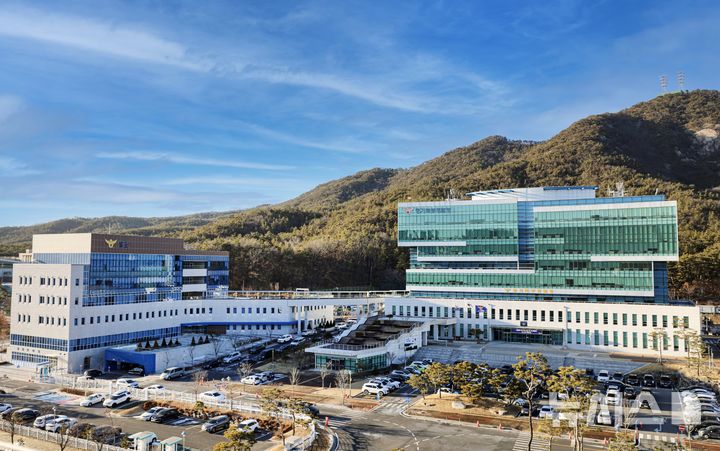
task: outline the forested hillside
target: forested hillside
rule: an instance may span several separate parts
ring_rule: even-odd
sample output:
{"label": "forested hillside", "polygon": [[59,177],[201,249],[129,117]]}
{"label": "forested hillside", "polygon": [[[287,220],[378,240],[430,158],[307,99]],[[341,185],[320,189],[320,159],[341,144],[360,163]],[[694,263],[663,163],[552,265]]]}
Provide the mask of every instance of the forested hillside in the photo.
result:
{"label": "forested hillside", "polygon": [[[720,193],[716,189],[720,184],[720,91],[694,91],[664,95],[619,112],[592,116],[580,120],[547,141],[537,143],[513,141],[497,136],[489,137],[463,148],[455,149],[416,167],[404,170],[373,169],[321,185],[313,190],[285,203],[211,217],[196,215],[181,220],[128,227],[131,232],[153,232],[181,236],[197,248],[220,248],[230,250],[232,258],[231,288],[259,289],[307,287],[317,289],[344,288],[402,288],[407,255],[396,246],[396,204],[401,201],[440,200],[452,189],[459,194],[480,189],[551,185],[598,185],[602,196],[617,182],[624,181],[627,195],[662,193],[678,201],[682,260],[671,268],[671,282],[676,296],[711,300],[720,297]],[[0,228],[0,243],[25,244],[17,240],[26,232]]]}

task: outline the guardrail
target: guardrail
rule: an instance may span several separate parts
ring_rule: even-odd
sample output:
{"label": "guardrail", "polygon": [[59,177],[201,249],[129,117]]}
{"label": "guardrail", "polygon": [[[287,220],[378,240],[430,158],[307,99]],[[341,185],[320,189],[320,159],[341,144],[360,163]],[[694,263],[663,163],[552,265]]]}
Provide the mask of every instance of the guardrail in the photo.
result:
{"label": "guardrail", "polygon": [[303,451],[310,448],[314,442],[317,437],[317,432],[316,428],[315,423],[310,423],[309,428],[310,426],[311,431],[309,435],[301,438],[290,443],[286,443],[285,448],[286,451]]}
{"label": "guardrail", "polygon": [[[21,425],[15,425],[14,430],[16,435],[33,438],[53,443],[59,443],[67,441],[68,447],[72,447],[85,450],[95,450],[98,448],[95,442],[74,436],[65,436],[61,434],[46,431],[42,429]],[[127,448],[105,444],[102,449],[105,451],[127,451]],[[12,427],[8,421],[2,421],[0,425],[0,429],[6,432],[10,431]]]}

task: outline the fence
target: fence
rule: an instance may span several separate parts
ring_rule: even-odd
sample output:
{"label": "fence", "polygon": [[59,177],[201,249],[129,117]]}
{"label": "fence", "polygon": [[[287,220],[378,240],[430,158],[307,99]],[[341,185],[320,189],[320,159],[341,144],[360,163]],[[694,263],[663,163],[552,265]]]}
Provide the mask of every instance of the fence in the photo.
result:
{"label": "fence", "polygon": [[[72,436],[68,436],[22,425],[14,425],[15,436],[23,436],[54,443],[66,442],[69,447],[86,450],[96,450],[98,447],[95,442],[81,438]],[[103,451],[125,451],[128,449],[117,446],[109,445],[103,445]],[[10,432],[12,425],[6,421],[2,421],[0,428],[6,432]]]}
{"label": "fence", "polygon": [[287,443],[285,447],[286,451],[303,451],[311,447],[317,437],[317,432],[315,424],[311,422],[309,426],[311,430],[310,434],[298,440],[291,443]]}

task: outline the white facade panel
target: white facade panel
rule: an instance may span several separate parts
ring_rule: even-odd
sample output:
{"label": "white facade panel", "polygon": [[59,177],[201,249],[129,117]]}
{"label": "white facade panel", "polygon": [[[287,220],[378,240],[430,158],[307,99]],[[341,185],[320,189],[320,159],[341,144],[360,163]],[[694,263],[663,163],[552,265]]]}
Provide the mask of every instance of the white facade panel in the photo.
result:
{"label": "white facade panel", "polygon": [[207,269],[205,268],[200,268],[196,269],[183,269],[182,272],[183,277],[203,277],[207,276]]}

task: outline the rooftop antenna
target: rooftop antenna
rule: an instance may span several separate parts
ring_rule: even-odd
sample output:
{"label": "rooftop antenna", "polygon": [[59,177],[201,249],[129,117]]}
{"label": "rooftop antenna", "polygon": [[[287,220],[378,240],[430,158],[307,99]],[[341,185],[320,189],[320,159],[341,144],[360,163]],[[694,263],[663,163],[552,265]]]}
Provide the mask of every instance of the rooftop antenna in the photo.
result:
{"label": "rooftop antenna", "polygon": [[659,80],[660,78],[660,84],[662,94],[667,92],[668,83],[668,79],[666,75],[660,75]]}
{"label": "rooftop antenna", "polygon": [[609,197],[624,197],[625,191],[624,183],[625,182],[621,181],[620,182],[616,182],[615,187],[615,191],[608,187],[608,193]]}
{"label": "rooftop antenna", "polygon": [[681,92],[684,90],[685,80],[685,75],[683,71],[679,71],[676,77],[679,88]]}

